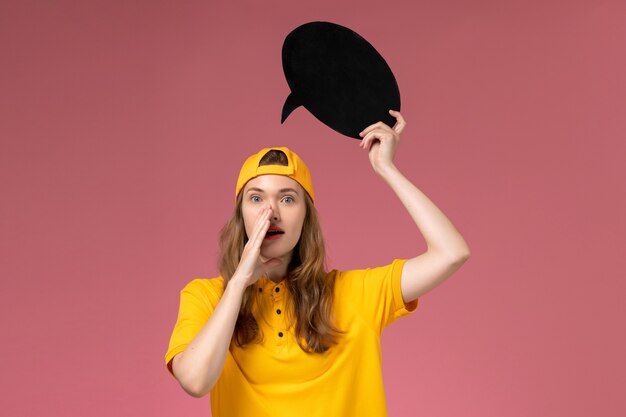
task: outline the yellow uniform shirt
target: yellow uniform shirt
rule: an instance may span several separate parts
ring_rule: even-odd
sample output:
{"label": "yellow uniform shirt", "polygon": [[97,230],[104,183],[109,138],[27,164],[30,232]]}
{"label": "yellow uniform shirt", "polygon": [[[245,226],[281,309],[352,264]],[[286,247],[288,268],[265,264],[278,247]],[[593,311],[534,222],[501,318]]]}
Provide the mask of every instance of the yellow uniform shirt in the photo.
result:
{"label": "yellow uniform shirt", "polygon": [[[307,354],[300,348],[284,314],[290,298],[284,281],[276,284],[263,276],[255,285],[259,292],[253,313],[263,334],[262,342],[248,345],[242,349],[231,343],[221,375],[211,392],[211,409],[213,417],[304,417],[387,416],[382,374],[380,336],[384,327],[398,318],[415,311],[418,301],[413,301],[405,305],[402,298],[400,281],[404,260],[394,260],[389,266],[359,270],[328,272],[336,275],[334,304],[335,326],[347,332],[340,337],[339,343],[322,354]],[[181,290],[180,310],[165,358],[166,366],[179,353],[183,351],[208,320],[223,293],[223,278],[194,279]]]}

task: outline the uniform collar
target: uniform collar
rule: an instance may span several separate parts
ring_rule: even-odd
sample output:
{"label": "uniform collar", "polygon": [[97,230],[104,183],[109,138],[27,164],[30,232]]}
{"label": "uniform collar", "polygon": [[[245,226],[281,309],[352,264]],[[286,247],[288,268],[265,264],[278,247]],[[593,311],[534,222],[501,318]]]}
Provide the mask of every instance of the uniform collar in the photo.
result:
{"label": "uniform collar", "polygon": [[262,291],[258,292],[271,293],[276,292],[277,287],[280,293],[286,289],[286,279],[284,278],[278,283],[273,282],[273,281],[265,276],[263,276],[256,282],[256,287]]}

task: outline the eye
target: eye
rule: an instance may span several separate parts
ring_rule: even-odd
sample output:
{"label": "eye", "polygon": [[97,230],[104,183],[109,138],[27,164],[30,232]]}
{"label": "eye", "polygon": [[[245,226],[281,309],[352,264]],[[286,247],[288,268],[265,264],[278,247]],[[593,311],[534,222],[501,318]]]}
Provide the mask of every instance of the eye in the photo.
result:
{"label": "eye", "polygon": [[261,200],[261,198],[257,195],[252,195],[250,198],[251,201],[254,202],[260,202]]}
{"label": "eye", "polygon": [[285,196],[283,199],[283,201],[289,203],[293,203],[295,200],[294,201],[293,197],[289,196]]}

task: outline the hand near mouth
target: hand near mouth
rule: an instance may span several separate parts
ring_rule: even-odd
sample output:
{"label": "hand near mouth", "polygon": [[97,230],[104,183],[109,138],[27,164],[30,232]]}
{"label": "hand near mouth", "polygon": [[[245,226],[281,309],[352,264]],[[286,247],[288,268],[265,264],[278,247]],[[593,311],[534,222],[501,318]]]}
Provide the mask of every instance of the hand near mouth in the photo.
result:
{"label": "hand near mouth", "polygon": [[[266,258],[261,255],[260,249],[267,232],[270,228],[270,220],[272,212],[272,208],[266,205],[259,213],[253,230],[245,246],[238,266],[231,280],[242,281],[246,287],[254,283],[270,269],[272,269],[282,264],[282,260],[277,258]],[[275,225],[273,230],[280,230]]]}

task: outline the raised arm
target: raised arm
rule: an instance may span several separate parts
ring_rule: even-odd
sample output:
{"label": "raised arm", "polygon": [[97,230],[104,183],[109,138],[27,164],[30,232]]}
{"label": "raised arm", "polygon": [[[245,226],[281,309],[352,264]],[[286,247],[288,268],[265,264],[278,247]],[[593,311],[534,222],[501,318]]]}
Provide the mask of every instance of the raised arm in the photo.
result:
{"label": "raised arm", "polygon": [[390,110],[390,114],[395,117],[397,121],[393,128],[381,122],[369,126],[360,133],[363,138],[360,147],[369,150],[369,159],[374,170],[393,190],[406,208],[427,243],[427,251],[407,261],[404,266],[401,279],[402,294],[405,302],[409,302],[423,295],[437,286],[454,273],[470,257],[470,249],[462,236],[444,214],[433,202],[401,173],[392,162],[400,140],[400,135],[406,125],[405,120],[399,112]]}
{"label": "raised arm", "polygon": [[260,246],[269,227],[272,210],[269,206],[260,210],[254,229],[245,247],[239,264],[233,276],[230,280],[220,300],[208,321],[183,352],[176,355],[172,361],[172,369],[174,375],[183,389],[189,394],[195,397],[202,397],[210,391],[221,375],[240,309],[245,289],[258,280],[272,260],[264,261],[260,254]]}

